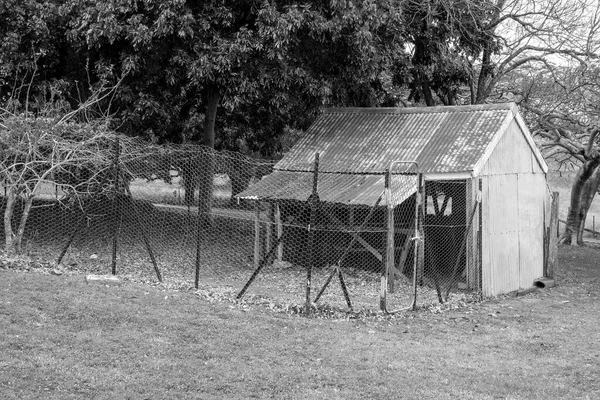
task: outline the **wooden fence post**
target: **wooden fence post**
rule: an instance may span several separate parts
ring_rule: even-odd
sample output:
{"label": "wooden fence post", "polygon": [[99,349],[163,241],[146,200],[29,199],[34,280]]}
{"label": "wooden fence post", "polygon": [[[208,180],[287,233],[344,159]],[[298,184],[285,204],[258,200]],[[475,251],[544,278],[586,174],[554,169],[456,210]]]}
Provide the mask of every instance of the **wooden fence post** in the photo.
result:
{"label": "wooden fence post", "polygon": [[551,211],[549,231],[547,264],[545,267],[544,276],[553,279],[554,277],[554,271],[557,264],[558,242],[558,228],[557,230],[558,222],[559,198],[559,192],[553,192],[552,195]]}
{"label": "wooden fence post", "polygon": [[315,154],[312,192],[309,200],[310,208],[310,216],[308,228],[308,249],[309,260],[307,268],[306,291],[305,313],[309,317],[311,310],[311,296],[312,274],[312,269],[316,261],[314,246],[314,237],[315,231],[314,227],[316,223],[317,210],[319,202],[318,189],[319,156],[319,152]]}
{"label": "wooden fence post", "polygon": [[260,206],[258,200],[255,203],[255,219],[254,228],[255,232],[254,245],[254,257],[253,255],[254,263],[254,268],[257,268],[260,262]]}
{"label": "wooden fence post", "polygon": [[271,247],[271,243],[273,238],[274,211],[274,208],[270,202],[266,202],[266,213],[265,228],[264,253],[268,252]]}
{"label": "wooden fence post", "polygon": [[277,260],[282,261],[283,259],[283,247],[284,245],[282,241],[279,241],[283,234],[283,227],[281,219],[281,211],[280,206],[277,201],[274,205],[275,209],[274,212],[274,216],[276,228],[277,240],[280,242],[277,248],[276,257]]}

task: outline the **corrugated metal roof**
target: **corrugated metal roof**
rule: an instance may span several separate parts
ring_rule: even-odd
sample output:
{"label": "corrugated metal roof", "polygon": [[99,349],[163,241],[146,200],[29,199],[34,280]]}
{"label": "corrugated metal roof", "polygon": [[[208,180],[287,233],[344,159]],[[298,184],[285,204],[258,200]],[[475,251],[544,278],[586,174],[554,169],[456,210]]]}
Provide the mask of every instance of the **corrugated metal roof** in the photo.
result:
{"label": "corrugated metal roof", "polygon": [[[317,182],[319,199],[324,202],[357,205],[374,205],[384,189],[384,175],[365,175],[320,173]],[[312,192],[313,172],[274,171],[273,173],[264,177],[258,182],[252,185],[242,193],[238,195],[239,198],[269,200],[288,200],[307,201]],[[394,194],[393,202],[399,205],[416,191],[416,176],[393,175],[391,181]],[[385,205],[386,201],[384,197],[379,204]]]}
{"label": "corrugated metal roof", "polygon": [[481,157],[506,118],[512,115],[511,104],[499,105],[392,109],[387,108],[339,109],[327,110],[316,120],[303,137],[275,167],[279,170],[296,171],[312,171],[315,152],[320,152],[320,171],[326,172],[370,174],[382,174],[393,160],[417,161],[421,173],[470,171]]}
{"label": "corrugated metal roof", "polygon": [[[416,161],[420,173],[471,172],[476,164],[486,153],[504,124],[517,113],[515,104],[504,104],[418,108],[346,108],[326,110],[311,126],[306,133],[275,166],[275,172],[238,195],[241,198],[281,199],[307,200],[311,193],[315,153],[320,153],[318,192],[321,200],[336,203],[373,205],[383,189],[384,173],[393,161]],[[397,176],[393,181],[395,196],[402,188],[401,203],[416,191],[405,177]]]}

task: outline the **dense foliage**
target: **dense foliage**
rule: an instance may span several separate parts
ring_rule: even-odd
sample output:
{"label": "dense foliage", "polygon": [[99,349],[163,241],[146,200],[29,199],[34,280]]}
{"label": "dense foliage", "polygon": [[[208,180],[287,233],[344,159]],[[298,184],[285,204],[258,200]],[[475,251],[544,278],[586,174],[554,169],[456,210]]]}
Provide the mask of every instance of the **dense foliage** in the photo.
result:
{"label": "dense foliage", "polygon": [[[574,56],[584,53],[560,47],[565,30],[576,31],[569,21],[577,21],[577,15],[566,0],[546,0],[532,4],[523,0],[360,0],[209,0],[200,2],[181,0],[0,0],[0,99],[8,111],[48,115],[72,110],[118,83],[120,88],[78,116],[89,119],[110,114],[114,128],[124,133],[161,142],[195,142],[216,147],[276,157],[309,124],[322,106],[363,106],[440,105],[483,103],[503,94],[494,91],[505,75],[534,62],[544,62],[551,49]],[[509,36],[499,28],[510,28]]]}

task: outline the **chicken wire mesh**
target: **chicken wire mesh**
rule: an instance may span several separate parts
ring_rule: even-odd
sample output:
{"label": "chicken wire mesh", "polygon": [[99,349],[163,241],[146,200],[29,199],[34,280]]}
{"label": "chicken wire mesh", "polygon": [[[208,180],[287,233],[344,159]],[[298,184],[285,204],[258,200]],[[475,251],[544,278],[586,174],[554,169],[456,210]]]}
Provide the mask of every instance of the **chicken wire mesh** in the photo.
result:
{"label": "chicken wire mesh", "polygon": [[442,303],[448,301],[453,293],[460,293],[479,292],[481,283],[480,242],[478,238],[479,226],[479,199],[474,195],[470,180],[445,180],[443,181],[426,181],[424,185],[425,200],[422,232],[423,236],[423,257],[418,268],[419,273],[418,280],[422,295],[422,304],[437,302]]}
{"label": "chicken wire mesh", "polygon": [[[24,232],[23,247],[26,253],[36,260],[58,260],[64,267],[92,273],[109,273],[151,280],[165,278],[171,281],[193,283],[196,263],[204,283],[214,282],[216,278],[231,284],[227,279],[252,264],[254,213],[248,204],[237,202],[234,197],[251,182],[270,172],[273,162],[226,151],[219,152],[200,146],[156,146],[123,139],[112,152],[112,157],[94,166],[93,170],[85,166],[75,166],[62,176],[49,175],[37,190]],[[24,212],[25,196],[19,196],[12,217],[13,227],[18,226]],[[6,194],[1,201],[2,212],[6,210]],[[209,189],[202,181],[210,175]],[[9,188],[5,181],[5,194]]]}
{"label": "chicken wire mesh", "polygon": [[[261,291],[261,284],[268,282],[271,295],[286,296],[288,301],[304,300],[305,313],[313,307],[354,308],[378,309],[380,301],[380,285],[385,265],[382,251],[385,247],[385,194],[384,177],[380,176],[366,187],[376,195],[361,196],[361,178],[350,177],[355,186],[344,184],[348,177],[330,173],[318,174],[318,160],[312,173],[295,173],[285,176],[286,182],[279,180],[276,172],[271,178],[261,182],[254,191],[250,190],[257,212],[255,236],[256,243],[255,270],[238,295],[239,299],[247,292]],[[273,286],[280,289],[273,292]]]}
{"label": "chicken wire mesh", "polygon": [[381,292],[381,308],[389,312],[416,308],[416,270],[418,262],[419,248],[422,244],[420,231],[422,210],[421,204],[422,194],[422,179],[418,172],[418,165],[413,162],[395,162],[389,167],[386,183],[386,195],[389,200],[386,201],[386,226],[385,271],[382,277]]}
{"label": "chicken wire mesh", "polygon": [[[164,280],[188,286],[209,285],[222,287],[241,298],[248,293],[269,298],[284,304],[302,304],[308,313],[313,306],[394,311],[424,304],[447,299],[450,293],[477,287],[475,239],[468,221],[471,191],[466,181],[422,183],[417,166],[411,163],[394,163],[387,176],[365,176],[318,173],[318,167],[296,179],[278,180],[271,162],[225,151],[219,152],[199,146],[156,146],[129,141],[116,142],[113,156],[93,171],[84,166],[70,170],[68,176],[49,176],[37,192],[25,226],[23,247],[36,260],[56,260],[66,267],[89,273],[110,273],[152,281]],[[20,197],[12,217],[16,226],[25,212],[25,199]],[[249,187],[261,186],[263,196],[245,196]],[[2,206],[4,211],[7,203],[4,195]],[[272,173],[275,179],[262,179]]]}

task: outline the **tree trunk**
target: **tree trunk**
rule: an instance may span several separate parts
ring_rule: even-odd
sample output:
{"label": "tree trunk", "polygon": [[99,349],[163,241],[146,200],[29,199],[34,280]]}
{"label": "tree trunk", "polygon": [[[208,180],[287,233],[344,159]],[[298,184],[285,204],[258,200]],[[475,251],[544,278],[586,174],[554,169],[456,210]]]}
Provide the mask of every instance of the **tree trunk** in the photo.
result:
{"label": "tree trunk", "polygon": [[[206,155],[206,159],[202,166],[199,178],[199,198],[198,202],[200,215],[205,215],[205,222],[210,222],[210,214],[212,202],[212,197],[215,163],[214,152],[210,152]],[[213,150],[215,141],[215,124],[217,109],[221,96],[219,89],[215,86],[210,86],[206,91],[207,108],[205,116],[203,135],[203,144]]]}
{"label": "tree trunk", "polygon": [[214,148],[215,140],[215,129],[214,131],[218,104],[219,104],[221,96],[219,89],[215,86],[210,86],[206,91],[207,108],[205,118],[203,133],[203,144],[208,147]]}
{"label": "tree trunk", "polygon": [[476,86],[474,84],[471,88],[471,100],[472,104],[483,104],[489,96],[493,87],[492,82],[497,71],[494,71],[494,64],[492,60],[493,50],[493,42],[495,35],[497,23],[506,4],[506,0],[496,0],[494,9],[492,13],[489,17],[488,27],[486,28],[488,35],[483,46],[482,58]]}
{"label": "tree trunk", "polygon": [[584,245],[583,236],[587,214],[597,191],[600,183],[600,167],[597,167],[592,174],[583,187],[581,195],[581,201],[579,215],[579,224],[577,236],[577,245]]}
{"label": "tree trunk", "polygon": [[493,66],[491,58],[491,47],[489,43],[486,43],[484,47],[479,75],[478,80],[476,93],[475,100],[475,104],[483,104],[489,95],[489,83],[493,77]]}
{"label": "tree trunk", "polygon": [[572,244],[572,236],[576,235],[579,229],[581,221],[581,213],[583,201],[584,186],[597,169],[600,160],[594,158],[585,162],[580,168],[576,175],[571,191],[570,204],[564,233],[561,236],[559,243],[564,244]]}
{"label": "tree trunk", "polygon": [[184,162],[181,168],[183,180],[184,190],[184,201],[185,205],[189,207],[194,205],[195,191],[197,186],[198,178],[198,165],[193,165],[201,163],[201,159],[194,159]]}
{"label": "tree trunk", "polygon": [[9,255],[14,253],[14,236],[12,228],[12,218],[14,213],[14,209],[16,202],[16,190],[13,186],[9,186],[6,195],[6,206],[4,214],[4,222],[5,244],[5,252]]}
{"label": "tree trunk", "polygon": [[423,94],[427,107],[431,107],[435,106],[435,101],[434,101],[430,85],[429,84],[428,78],[426,76],[422,76],[421,79],[422,80],[421,85]]}
{"label": "tree trunk", "polygon": [[26,224],[28,219],[33,202],[35,196],[31,195],[26,199],[24,206],[23,212],[22,212],[17,233],[14,238],[14,247],[17,253],[21,253],[22,249],[23,236],[24,236]]}

